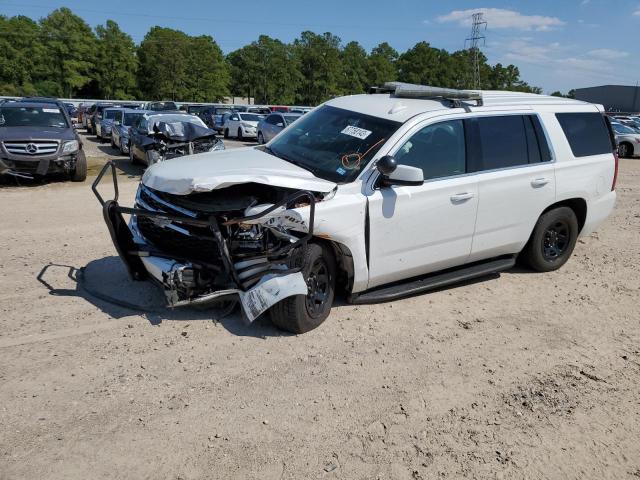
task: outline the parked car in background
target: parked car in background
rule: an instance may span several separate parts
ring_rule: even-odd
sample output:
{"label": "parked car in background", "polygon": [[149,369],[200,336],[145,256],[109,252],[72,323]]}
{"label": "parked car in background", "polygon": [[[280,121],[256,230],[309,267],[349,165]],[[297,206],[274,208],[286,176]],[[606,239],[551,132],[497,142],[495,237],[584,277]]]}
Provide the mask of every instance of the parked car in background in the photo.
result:
{"label": "parked car in background", "polygon": [[175,102],[171,101],[159,101],[157,102],[149,102],[143,105],[142,109],[146,110],[155,111],[173,111],[178,112],[179,108]]}
{"label": "parked car in background", "polygon": [[231,105],[233,111],[239,112],[252,113],[256,113],[260,114],[267,115],[271,113],[271,109],[267,106],[245,105]]}
{"label": "parked car in background", "polygon": [[105,108],[100,119],[96,121],[96,137],[102,142],[110,139],[114,122],[122,120],[122,108],[118,106],[115,106],[110,108]]}
{"label": "parked car in background", "polygon": [[171,113],[149,112],[135,119],[129,133],[129,156],[131,163],[142,163],[149,166],[162,159],[163,154],[171,157],[216,150],[224,149],[224,143],[215,138],[215,131],[209,129],[199,117],[184,113]]}
{"label": "parked car in background", "polygon": [[305,114],[309,112],[314,109],[305,107],[304,108],[298,107],[293,107],[290,109],[290,113]]}
{"label": "parked car in background", "polygon": [[114,122],[111,135],[111,146],[120,150],[123,155],[127,155],[129,152],[129,132],[136,119],[150,112],[137,109],[122,109],[122,120]]}
{"label": "parked car in background", "polygon": [[77,121],[78,110],[73,103],[65,103],[65,106],[67,110],[67,112],[74,124],[78,122]]}
{"label": "parked car in background", "polygon": [[634,129],[626,125],[624,125],[618,122],[610,122],[615,135],[615,139],[618,146],[618,153],[620,157],[624,158],[640,156],[640,133]]}
{"label": "parked car in background", "polygon": [[81,141],[70,120],[64,106],[48,103],[31,101],[27,102],[17,101],[0,104],[0,173],[31,178],[57,173],[67,174],[73,181],[85,181],[87,173],[87,164]]}
{"label": "parked car in background", "polygon": [[78,106],[77,113],[77,121],[79,126],[87,127],[86,126],[84,117],[86,112],[91,104],[87,103],[82,103]]}
{"label": "parked car in background", "polygon": [[103,112],[106,108],[111,108],[115,106],[113,103],[107,102],[100,102],[95,104],[89,112],[87,120],[87,132],[96,135],[96,123],[102,118]]}
{"label": "parked car in background", "polygon": [[287,106],[269,106],[270,111],[273,112],[279,112],[283,113],[290,112],[291,107]]}
{"label": "parked car in background", "polygon": [[224,125],[224,137],[227,138],[234,137],[240,140],[247,138],[257,138],[257,130],[258,122],[264,119],[266,115],[256,113],[238,112],[233,112],[228,117]]}
{"label": "parked car in background", "polygon": [[204,121],[207,126],[215,130],[220,134],[224,131],[224,121],[223,119],[225,114],[230,114],[234,111],[232,106],[217,106],[212,106],[204,108],[199,114],[200,118]]}
{"label": "parked car in background", "polygon": [[290,124],[300,118],[302,114],[282,113],[272,113],[258,123],[257,128],[257,139],[259,144],[263,144],[270,141],[274,137]]}

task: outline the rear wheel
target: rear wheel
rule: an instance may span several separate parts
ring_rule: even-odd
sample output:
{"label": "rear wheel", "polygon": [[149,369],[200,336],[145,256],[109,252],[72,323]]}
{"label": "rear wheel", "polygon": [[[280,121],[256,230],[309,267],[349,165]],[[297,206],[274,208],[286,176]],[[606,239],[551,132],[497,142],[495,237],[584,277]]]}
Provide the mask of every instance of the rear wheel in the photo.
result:
{"label": "rear wheel", "polygon": [[619,155],[621,158],[625,158],[632,157],[633,155],[633,146],[626,142],[624,142],[619,145],[618,150]]}
{"label": "rear wheel", "polygon": [[327,246],[316,244],[309,244],[304,255],[296,259],[295,266],[301,266],[304,277],[308,287],[308,294],[289,297],[279,302],[270,309],[271,321],[279,328],[297,334],[305,333],[318,327],[329,315],[334,298],[335,290],[336,262],[333,254]]}
{"label": "rear wheel", "polygon": [[117,149],[116,144],[115,144],[113,135],[112,134],[110,142],[111,146],[113,149]]}
{"label": "rear wheel", "polygon": [[71,180],[75,182],[82,182],[86,180],[87,174],[87,162],[85,154],[83,150],[79,150],[76,160],[75,169],[71,173]]}
{"label": "rear wheel", "polygon": [[226,129],[224,131],[224,138],[227,139],[229,138],[229,131],[230,130]]}
{"label": "rear wheel", "polygon": [[544,213],[538,220],[531,237],[521,254],[522,260],[534,270],[542,272],[557,270],[566,263],[573,251],[578,235],[579,226],[574,211],[568,207],[559,207]]}

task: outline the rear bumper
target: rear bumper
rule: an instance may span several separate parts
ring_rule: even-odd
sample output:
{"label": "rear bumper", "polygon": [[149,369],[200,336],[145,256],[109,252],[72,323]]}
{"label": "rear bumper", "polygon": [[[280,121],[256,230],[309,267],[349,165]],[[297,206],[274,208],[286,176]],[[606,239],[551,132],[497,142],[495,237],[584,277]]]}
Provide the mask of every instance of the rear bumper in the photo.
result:
{"label": "rear bumper", "polygon": [[597,199],[590,201],[587,207],[587,214],[584,227],[580,233],[580,236],[585,236],[591,234],[597,229],[599,225],[603,223],[612,212],[615,206],[617,196],[615,191],[611,191]]}

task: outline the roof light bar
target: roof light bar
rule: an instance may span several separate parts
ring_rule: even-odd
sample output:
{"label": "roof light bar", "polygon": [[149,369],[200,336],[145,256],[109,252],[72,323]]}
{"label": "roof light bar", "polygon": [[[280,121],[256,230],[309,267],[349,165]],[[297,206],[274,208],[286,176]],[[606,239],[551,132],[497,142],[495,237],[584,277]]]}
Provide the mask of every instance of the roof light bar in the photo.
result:
{"label": "roof light bar", "polygon": [[440,98],[451,101],[456,106],[460,106],[462,101],[476,101],[479,107],[483,104],[482,92],[478,91],[450,89],[399,82],[386,82],[383,87],[374,88],[376,93],[394,93],[397,98],[430,99]]}

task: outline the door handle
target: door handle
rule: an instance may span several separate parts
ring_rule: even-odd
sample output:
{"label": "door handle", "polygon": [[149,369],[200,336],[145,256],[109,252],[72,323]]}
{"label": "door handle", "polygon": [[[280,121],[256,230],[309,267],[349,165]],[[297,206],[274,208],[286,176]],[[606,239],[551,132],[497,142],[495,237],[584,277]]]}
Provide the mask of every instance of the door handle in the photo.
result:
{"label": "door handle", "polygon": [[464,202],[474,197],[474,194],[470,192],[466,192],[457,194],[451,196],[450,199],[453,203],[459,203]]}
{"label": "door handle", "polygon": [[549,179],[545,178],[538,178],[531,181],[531,186],[535,188],[543,187],[549,183]]}

